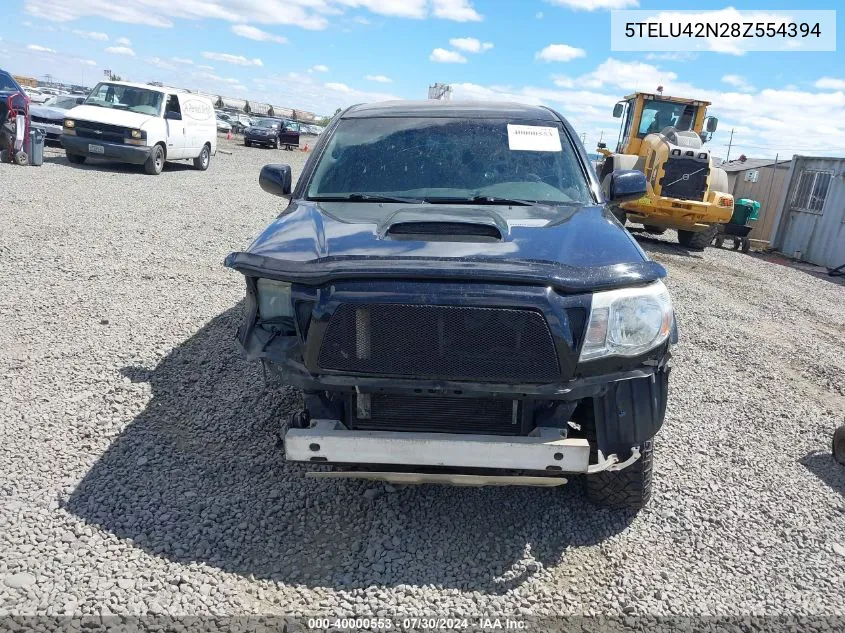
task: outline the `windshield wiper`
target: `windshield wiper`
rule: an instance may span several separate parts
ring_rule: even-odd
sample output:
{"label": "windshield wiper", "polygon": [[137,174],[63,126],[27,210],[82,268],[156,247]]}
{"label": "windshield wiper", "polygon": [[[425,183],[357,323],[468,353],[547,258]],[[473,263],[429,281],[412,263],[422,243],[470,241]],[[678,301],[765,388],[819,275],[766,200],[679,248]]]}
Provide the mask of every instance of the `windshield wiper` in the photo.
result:
{"label": "windshield wiper", "polygon": [[376,194],[356,193],[339,196],[312,196],[307,199],[314,201],[332,201],[355,202],[390,202],[412,204],[418,204],[427,202],[426,200],[415,198]]}
{"label": "windshield wiper", "polygon": [[490,196],[476,195],[467,197],[428,197],[424,200],[433,203],[460,204],[478,204],[501,205],[528,206],[536,206],[543,203],[537,201]]}

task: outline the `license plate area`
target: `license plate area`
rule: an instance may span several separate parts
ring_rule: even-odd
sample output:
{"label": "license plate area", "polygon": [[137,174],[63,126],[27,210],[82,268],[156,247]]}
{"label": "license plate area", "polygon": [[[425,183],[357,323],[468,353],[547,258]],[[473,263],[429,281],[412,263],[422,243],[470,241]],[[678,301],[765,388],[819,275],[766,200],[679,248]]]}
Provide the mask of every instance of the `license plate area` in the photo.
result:
{"label": "license plate area", "polygon": [[104,146],[100,145],[93,144],[89,144],[88,149],[89,153],[94,154],[104,154]]}

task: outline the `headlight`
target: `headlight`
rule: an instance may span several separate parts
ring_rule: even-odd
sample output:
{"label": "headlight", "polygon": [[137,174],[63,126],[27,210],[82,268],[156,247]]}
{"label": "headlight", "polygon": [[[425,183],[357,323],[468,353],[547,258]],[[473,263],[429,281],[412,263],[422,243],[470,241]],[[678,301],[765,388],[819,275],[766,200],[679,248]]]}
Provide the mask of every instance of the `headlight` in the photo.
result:
{"label": "headlight", "polygon": [[258,306],[259,320],[268,320],[283,317],[293,317],[293,310],[291,300],[291,286],[289,283],[262,278],[257,281]]}
{"label": "headlight", "polygon": [[642,288],[630,288],[594,293],[587,332],[580,356],[580,362],[608,356],[635,356],[645,353],[666,341],[670,335],[674,313],[668,292],[661,280]]}
{"label": "headlight", "polygon": [[139,139],[142,138],[142,134],[141,130],[136,129],[132,129],[134,130],[131,130],[131,137],[135,139]]}
{"label": "headlight", "polygon": [[73,120],[69,119],[65,119],[64,122],[64,127],[67,128],[71,129],[75,127],[75,123]]}

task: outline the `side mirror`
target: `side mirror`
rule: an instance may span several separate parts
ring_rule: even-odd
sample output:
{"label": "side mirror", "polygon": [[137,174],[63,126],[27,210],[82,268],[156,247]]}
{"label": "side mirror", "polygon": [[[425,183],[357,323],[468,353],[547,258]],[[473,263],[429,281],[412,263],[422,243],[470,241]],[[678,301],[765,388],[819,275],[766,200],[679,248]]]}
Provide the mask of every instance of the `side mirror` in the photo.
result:
{"label": "side mirror", "polygon": [[622,202],[637,199],[643,196],[647,193],[647,181],[645,175],[641,172],[637,170],[614,170],[610,175],[609,196],[609,200],[615,202]]}
{"label": "side mirror", "polygon": [[616,118],[620,118],[622,115],[624,107],[624,104],[621,102],[615,104],[613,111],[613,117]]}
{"label": "side mirror", "polygon": [[706,128],[707,132],[711,133],[711,134],[717,130],[718,120],[716,117],[708,117],[706,121]]}
{"label": "side mirror", "polygon": [[180,112],[172,111],[166,111],[165,113],[165,117],[163,118],[170,120],[182,120],[182,116]]}
{"label": "side mirror", "polygon": [[292,189],[292,173],[290,165],[280,164],[269,164],[262,167],[259,177],[259,184],[264,191],[275,195],[285,197],[290,196]]}

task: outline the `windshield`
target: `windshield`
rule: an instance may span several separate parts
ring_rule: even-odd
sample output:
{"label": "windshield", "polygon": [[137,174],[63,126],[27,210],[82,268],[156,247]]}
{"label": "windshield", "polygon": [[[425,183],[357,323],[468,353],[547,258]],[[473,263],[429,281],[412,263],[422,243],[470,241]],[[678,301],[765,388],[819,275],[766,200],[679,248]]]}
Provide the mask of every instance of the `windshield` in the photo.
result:
{"label": "windshield", "polygon": [[651,133],[657,133],[666,127],[671,126],[681,131],[687,131],[692,130],[696,115],[697,107],[689,104],[655,100],[645,102],[638,132],[639,138]]}
{"label": "windshield", "polygon": [[261,119],[254,123],[252,127],[269,128],[275,128],[279,126],[279,122],[271,119]]}
{"label": "windshield", "polygon": [[137,87],[101,82],[93,90],[85,101],[85,105],[89,105],[119,109],[148,115],[157,116],[161,113],[161,109],[164,94],[160,92]]}
{"label": "windshield", "polygon": [[4,72],[0,72],[0,91],[8,92],[13,91],[19,91],[16,83],[9,74]]}
{"label": "windshield", "polygon": [[56,96],[51,98],[46,101],[44,105],[62,109],[71,109],[77,105],[77,97]]}
{"label": "windshield", "polygon": [[587,203],[591,201],[589,188],[574,151],[560,124],[544,121],[513,121],[493,119],[427,118],[368,118],[342,120],[321,157],[307,190],[307,197],[314,199],[343,199],[359,194],[411,198],[434,202],[483,201],[478,198],[501,198],[558,203]]}

